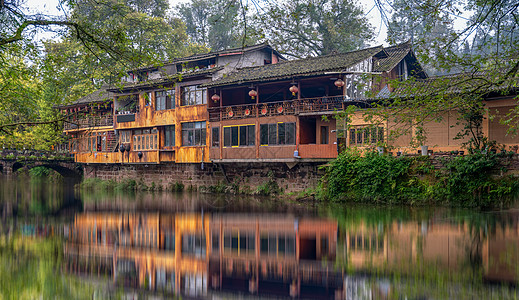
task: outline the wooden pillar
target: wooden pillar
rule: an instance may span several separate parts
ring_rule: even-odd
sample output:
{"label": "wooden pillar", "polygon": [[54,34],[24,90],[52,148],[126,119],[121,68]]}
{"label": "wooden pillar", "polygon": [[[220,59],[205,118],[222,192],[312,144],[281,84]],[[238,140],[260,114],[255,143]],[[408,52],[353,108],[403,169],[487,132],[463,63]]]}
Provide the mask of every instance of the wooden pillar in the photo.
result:
{"label": "wooden pillar", "polygon": [[[299,115],[296,119],[296,148],[295,150],[299,151],[300,139],[300,118]],[[299,80],[297,83],[298,90],[297,95],[297,107],[299,107],[301,103],[300,104],[301,98],[301,85]],[[298,114],[298,111],[296,111],[296,114]]]}
{"label": "wooden pillar", "polygon": [[223,143],[224,139],[223,130],[222,118],[223,104],[222,90],[220,90],[219,93],[220,98],[219,115],[220,124],[219,125],[219,133],[220,137],[219,142],[219,158],[222,159],[223,159]]}
{"label": "wooden pillar", "polygon": [[257,94],[256,99],[256,117],[255,124],[256,130],[255,128],[256,134],[256,158],[259,158],[259,150],[261,138],[260,136],[260,132],[259,113],[260,113],[259,108],[259,88],[257,85],[256,90]]}

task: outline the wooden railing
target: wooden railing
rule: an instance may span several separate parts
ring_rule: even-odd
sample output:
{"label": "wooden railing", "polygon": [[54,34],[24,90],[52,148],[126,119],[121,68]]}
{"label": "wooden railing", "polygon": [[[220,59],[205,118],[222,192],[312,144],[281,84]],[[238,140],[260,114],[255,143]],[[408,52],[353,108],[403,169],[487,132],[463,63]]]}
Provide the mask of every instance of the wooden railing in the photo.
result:
{"label": "wooden railing", "polygon": [[66,130],[71,130],[75,129],[95,127],[104,126],[113,126],[113,114],[106,114],[99,116],[87,116],[79,118],[76,120],[71,120],[65,123],[64,128]]}
{"label": "wooden railing", "polygon": [[328,97],[308,98],[297,100],[284,101],[253,104],[239,105],[209,108],[209,118],[211,122],[216,122],[221,120],[225,120],[249,118],[255,118],[257,115],[261,117],[264,116],[295,115],[307,113],[314,113],[338,110],[344,109],[345,103],[352,101],[342,96],[330,96]]}

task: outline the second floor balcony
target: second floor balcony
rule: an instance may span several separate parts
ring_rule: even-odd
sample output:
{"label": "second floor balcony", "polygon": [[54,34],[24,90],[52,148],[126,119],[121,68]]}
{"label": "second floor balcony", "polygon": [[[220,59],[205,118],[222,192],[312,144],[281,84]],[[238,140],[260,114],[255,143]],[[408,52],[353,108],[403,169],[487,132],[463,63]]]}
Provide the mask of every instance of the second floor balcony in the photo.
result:
{"label": "second floor balcony", "polygon": [[257,103],[208,108],[210,122],[217,122],[221,120],[228,120],[249,118],[262,117],[270,117],[284,115],[313,115],[327,113],[331,113],[336,110],[343,110],[346,106],[359,101],[342,95],[340,96],[328,96],[280,101],[273,102]]}
{"label": "second floor balcony", "polygon": [[113,114],[107,112],[107,114],[88,116],[75,117],[65,122],[64,126],[64,130],[73,130],[89,128],[96,127],[109,126],[113,126]]}

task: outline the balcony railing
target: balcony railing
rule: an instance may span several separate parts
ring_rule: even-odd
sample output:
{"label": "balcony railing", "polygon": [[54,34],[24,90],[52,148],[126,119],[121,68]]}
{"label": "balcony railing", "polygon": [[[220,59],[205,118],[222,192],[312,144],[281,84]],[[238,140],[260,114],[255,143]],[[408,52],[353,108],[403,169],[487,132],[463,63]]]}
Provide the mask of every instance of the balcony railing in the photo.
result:
{"label": "balcony railing", "polygon": [[284,115],[295,115],[309,113],[314,113],[338,110],[344,109],[348,102],[353,101],[343,96],[329,96],[327,97],[307,98],[298,100],[294,100],[264,103],[228,106],[212,108],[209,108],[209,117],[211,122],[216,122],[221,120],[225,120],[249,118],[254,118],[257,116],[264,117]]}
{"label": "balcony railing", "polygon": [[95,116],[87,116],[80,118],[77,120],[71,120],[65,123],[64,128],[66,130],[71,130],[75,129],[95,127],[104,126],[113,126],[113,114],[105,114],[107,115]]}

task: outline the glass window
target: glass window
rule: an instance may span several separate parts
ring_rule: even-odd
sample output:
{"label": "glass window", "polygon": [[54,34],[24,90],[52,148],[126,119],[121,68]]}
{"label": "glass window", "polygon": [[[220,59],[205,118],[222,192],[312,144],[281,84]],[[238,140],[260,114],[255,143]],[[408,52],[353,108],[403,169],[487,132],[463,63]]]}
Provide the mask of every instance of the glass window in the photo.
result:
{"label": "glass window", "polygon": [[374,144],[378,142],[384,142],[384,127],[359,126],[355,126],[355,128],[350,129],[350,146],[361,146],[365,145]]}
{"label": "glass window", "polygon": [[268,136],[269,134],[268,140],[268,144],[271,145],[276,145],[277,143],[277,124],[269,124],[268,131]]}
{"label": "glass window", "polygon": [[255,126],[253,125],[249,125],[251,126],[247,126],[247,145],[250,146],[254,146],[255,144]]}
{"label": "glass window", "polygon": [[165,134],[164,147],[174,147],[175,145],[175,126],[173,125],[171,126],[165,126],[164,132]]}
{"label": "glass window", "polygon": [[247,126],[240,126],[239,129],[239,146],[247,146]]}
{"label": "glass window", "polygon": [[158,110],[174,109],[175,107],[175,89],[170,89],[172,90],[155,91],[155,102],[156,104],[155,109]]}
{"label": "glass window", "polygon": [[199,88],[196,86],[187,86],[182,88],[182,101],[181,105],[183,106],[190,105],[197,105],[206,104],[207,93],[206,89]]}
{"label": "glass window", "polygon": [[238,132],[238,128],[236,125],[235,127],[231,127],[231,146],[238,146],[238,139],[239,141]]}
{"label": "glass window", "polygon": [[230,147],[231,145],[231,128],[229,127],[224,127],[224,147]]}
{"label": "glass window", "polygon": [[201,122],[192,122],[182,123],[182,146],[200,146],[206,144],[206,122],[205,121]]}
{"label": "glass window", "polygon": [[260,145],[268,145],[268,124],[261,124],[260,127]]}
{"label": "glass window", "polygon": [[255,142],[255,125],[240,125],[238,126],[232,126],[224,127],[224,147],[228,147],[233,146],[231,147],[244,146],[254,146]]}
{"label": "glass window", "polygon": [[212,147],[219,147],[219,127],[212,127]]}

